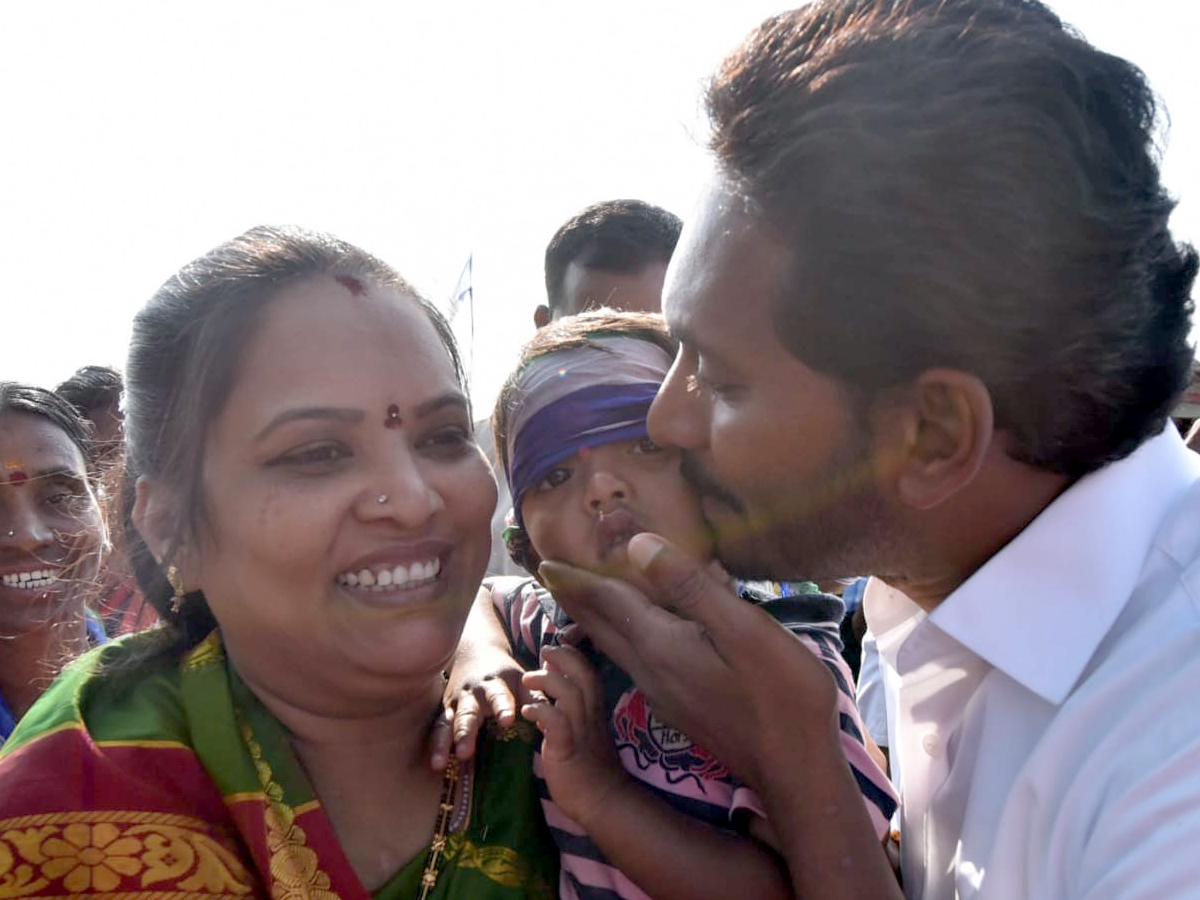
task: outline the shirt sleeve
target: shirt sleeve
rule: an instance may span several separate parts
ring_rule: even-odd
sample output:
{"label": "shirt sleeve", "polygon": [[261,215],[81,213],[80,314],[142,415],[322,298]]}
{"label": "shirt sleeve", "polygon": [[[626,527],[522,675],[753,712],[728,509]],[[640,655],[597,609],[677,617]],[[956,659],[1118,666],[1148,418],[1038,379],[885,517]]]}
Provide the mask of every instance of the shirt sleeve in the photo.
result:
{"label": "shirt sleeve", "polygon": [[515,577],[490,578],[487,584],[491,591],[493,605],[506,631],[517,662],[527,670],[540,668],[540,650],[551,638],[555,630],[551,616],[547,614],[546,605],[553,602],[548,592],[535,579]]}
{"label": "shirt sleeve", "polygon": [[[1057,895],[1075,900],[1152,900],[1200,897],[1200,870],[1196,858],[1200,827],[1200,737],[1181,728],[1164,728],[1165,735],[1174,730],[1176,739],[1163,754],[1153,754],[1153,758],[1129,758],[1123,770],[1123,784],[1109,786],[1101,807],[1079,830],[1086,830],[1077,866],[1073,867],[1078,883]],[[1195,721],[1194,713],[1173,711],[1182,718],[1190,717]]]}

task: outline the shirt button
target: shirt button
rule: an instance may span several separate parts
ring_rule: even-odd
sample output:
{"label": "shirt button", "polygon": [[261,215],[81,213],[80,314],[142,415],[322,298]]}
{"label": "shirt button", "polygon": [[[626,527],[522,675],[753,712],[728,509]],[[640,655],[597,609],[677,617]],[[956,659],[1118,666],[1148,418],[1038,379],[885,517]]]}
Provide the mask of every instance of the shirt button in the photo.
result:
{"label": "shirt button", "polygon": [[940,756],[942,747],[940,737],[935,733],[932,732],[925,735],[922,740],[922,746],[925,752],[930,756],[935,758]]}

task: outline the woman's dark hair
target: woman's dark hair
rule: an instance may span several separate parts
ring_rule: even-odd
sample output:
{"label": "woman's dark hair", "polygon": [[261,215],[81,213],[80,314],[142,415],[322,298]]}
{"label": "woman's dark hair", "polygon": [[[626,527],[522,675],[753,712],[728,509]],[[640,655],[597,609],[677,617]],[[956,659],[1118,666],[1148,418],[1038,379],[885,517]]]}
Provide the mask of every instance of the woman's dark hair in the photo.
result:
{"label": "woman's dark hair", "polygon": [[122,375],[112,367],[89,365],[79,369],[55,388],[54,392],[68,401],[85,418],[89,417],[92,411],[99,407],[118,405],[123,387]]}
{"label": "woman's dark hair", "polygon": [[69,402],[54,392],[20,382],[0,382],[0,413],[17,412],[39,416],[49,421],[65,433],[79,449],[91,476],[93,426]]}
{"label": "woman's dark hair", "polygon": [[975,373],[991,392],[997,428],[1010,433],[1015,458],[1075,478],[1124,456],[1162,428],[1188,376],[1190,292],[1199,262],[1192,246],[1174,243],[1167,222],[1175,204],[1159,181],[1156,99],[1138,67],[1089,45],[1035,0],[819,0],[765,21],[723,64],[709,87],[707,102],[713,129],[711,144],[726,181],[744,199],[746,211],[792,251],[790,275],[772,303],[776,334],[793,355],[870,399],[937,366]]}
{"label": "woman's dark hair", "polygon": [[[134,321],[125,378],[125,421],[127,464],[122,502],[122,522],[131,565],[146,598],[164,621],[170,645],[188,647],[199,641],[215,624],[201,592],[188,593],[178,612],[171,608],[173,593],[164,573],[178,547],[204,525],[206,513],[202,478],[205,437],[212,422],[221,412],[239,376],[242,357],[258,331],[267,305],[282,289],[317,277],[333,277],[356,293],[378,286],[411,297],[429,318],[443,343],[461,387],[465,376],[452,332],[444,317],[390,266],[373,256],[333,236],[292,227],[260,226],[228,241],[183,267],[157,291]],[[131,521],[136,481],[142,476],[153,477],[177,495],[179,507],[166,557],[157,561]]]}
{"label": "woman's dark hair", "polygon": [[[498,475],[506,478],[509,467],[507,440],[511,417],[520,396],[523,369],[532,361],[552,353],[585,346],[596,346],[595,340],[606,337],[623,336],[647,341],[660,347],[673,358],[678,350],[678,341],[669,333],[662,315],[654,313],[630,312],[601,308],[554,320],[537,331],[534,337],[522,348],[517,366],[502,386],[491,420],[497,455],[503,470]],[[540,561],[523,529],[506,529],[505,541],[510,555],[516,563],[535,575]]]}

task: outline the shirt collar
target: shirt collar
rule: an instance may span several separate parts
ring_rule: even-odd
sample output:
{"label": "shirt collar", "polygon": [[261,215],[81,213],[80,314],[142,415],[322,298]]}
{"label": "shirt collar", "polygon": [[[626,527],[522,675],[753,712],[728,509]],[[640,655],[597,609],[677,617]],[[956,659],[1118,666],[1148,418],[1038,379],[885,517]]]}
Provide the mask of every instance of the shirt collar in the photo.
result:
{"label": "shirt collar", "polygon": [[1134,591],[1163,518],[1200,474],[1200,455],[1188,451],[1170,422],[1163,433],[1145,442],[1133,454],[1082,478],[1057,497],[1040,515],[944,600],[928,617],[938,628],[1041,697],[1057,705],[1064,700]]}

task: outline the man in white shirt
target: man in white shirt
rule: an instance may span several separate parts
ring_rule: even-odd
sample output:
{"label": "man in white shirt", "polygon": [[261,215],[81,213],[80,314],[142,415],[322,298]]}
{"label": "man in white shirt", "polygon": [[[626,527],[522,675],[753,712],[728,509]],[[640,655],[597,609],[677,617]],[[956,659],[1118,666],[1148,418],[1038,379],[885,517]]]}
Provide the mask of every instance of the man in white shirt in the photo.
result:
{"label": "man in white shirt", "polygon": [[[901,772],[903,893],[922,900],[1143,900],[1200,896],[1200,546],[1200,458],[1188,452],[1167,418],[1188,377],[1195,250],[1173,242],[1155,154],[1156,100],[1135,66],[1095,50],[1035,0],[820,0],[767,21],[725,61],[708,90],[717,172],[682,236],[664,286],[664,311],[682,349],[649,415],[652,438],[682,448],[727,569],[738,576],[824,579],[870,571],[891,587],[869,592],[866,616],[898,690],[893,748]],[[594,642],[634,678],[666,720],[712,751],[759,791],[800,898],[898,898],[894,877],[852,801],[857,787],[837,753],[833,687],[780,630],[731,595],[720,573],[698,567],[653,535],[638,535],[627,548],[648,592],[547,561],[541,577]]]}

